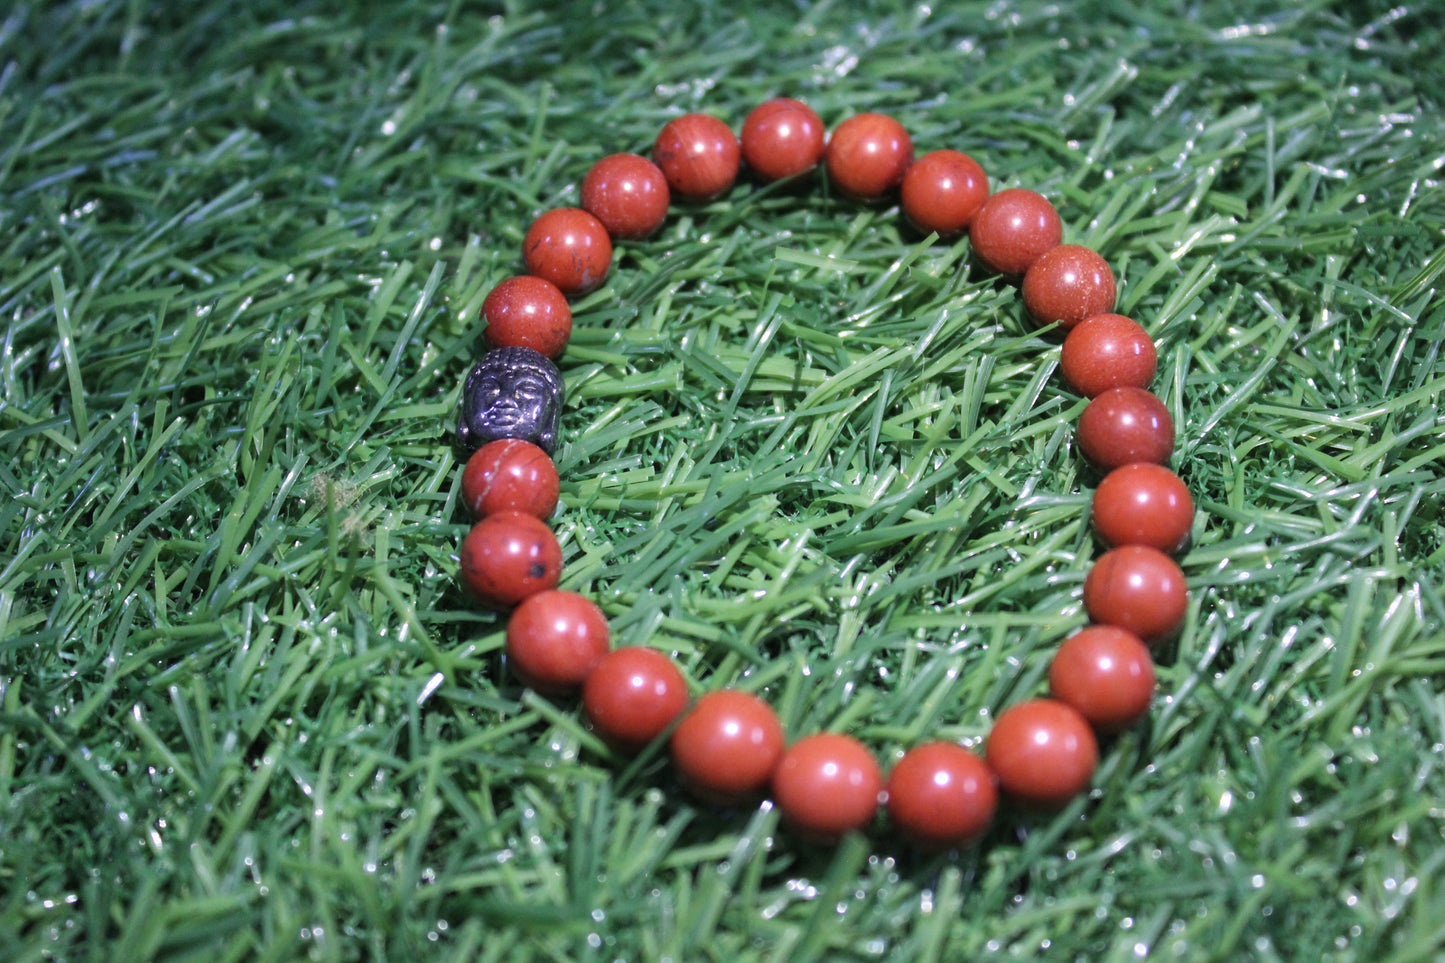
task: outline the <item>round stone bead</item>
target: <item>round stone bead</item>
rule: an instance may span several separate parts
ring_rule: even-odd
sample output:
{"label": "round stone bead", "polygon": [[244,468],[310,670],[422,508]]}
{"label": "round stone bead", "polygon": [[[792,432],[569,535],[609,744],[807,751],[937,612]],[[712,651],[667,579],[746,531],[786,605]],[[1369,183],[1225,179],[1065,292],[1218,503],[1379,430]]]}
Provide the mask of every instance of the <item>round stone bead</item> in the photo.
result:
{"label": "round stone bead", "polygon": [[1155,686],[1155,671],[1148,648],[1137,636],[1117,626],[1093,625],[1080,630],[1061,645],[1051,664],[1049,678],[1053,696],[1077,710],[1097,731],[1109,733],[1130,727],[1147,713]]}
{"label": "round stone bead", "polygon": [[1100,624],[1121,627],[1152,645],[1171,636],[1181,627],[1186,616],[1188,600],[1184,574],[1172,558],[1156,549],[1140,545],[1127,545],[1109,550],[1098,558],[1086,577],[1083,589],[1083,602],[1091,620]]}
{"label": "round stone bead", "polygon": [[549,281],[569,297],[591,292],[603,283],[609,271],[612,254],[611,240],[606,229],[598,219],[586,211],[578,208],[559,208],[545,212],[533,221],[523,240],[523,253],[528,272]]}
{"label": "round stone bead", "polygon": [[486,443],[470,456],[463,471],[461,483],[463,502],[475,519],[503,511],[521,511],[543,520],[547,519],[555,509],[559,498],[560,480],[555,465],[545,451],[536,445],[520,439],[502,438]]}
{"label": "round stone bead", "polygon": [[615,750],[634,753],[660,736],[686,708],[688,695],[685,679],[673,661],[662,652],[642,647],[623,647],[608,653],[593,667],[583,686],[583,707],[596,733]]}
{"label": "round stone bead", "polygon": [[562,354],[570,338],[572,327],[572,314],[566,298],[554,284],[540,277],[525,275],[506,279],[494,287],[484,300],[481,313],[486,325],[484,333],[488,347],[524,347],[533,349],[554,360]]}
{"label": "round stone bead", "polygon": [[590,169],[582,184],[581,195],[583,208],[599,220],[613,239],[641,239],[652,235],[664,222],[670,200],[670,191],[664,174],[654,163],[636,154],[620,153],[603,158]]}
{"label": "round stone bead", "polygon": [[1168,468],[1150,461],[1122,465],[1108,473],[1096,487],[1092,500],[1092,517],[1096,529],[1105,542],[1114,547],[1129,544],[1146,545],[1171,554],[1182,549],[1189,537],[1194,513],[1192,497],[1182,480]]}
{"label": "round stone bead", "polygon": [[653,159],[663,173],[672,192],[683,198],[696,201],[710,200],[727,192],[734,184],[740,168],[741,153],[737,138],[723,121],[706,114],[690,113],[674,119],[664,126],[653,146]]}
{"label": "round stone bead", "polygon": [[507,511],[487,516],[473,526],[463,541],[460,552],[460,569],[462,581],[479,601],[490,608],[505,609],[514,606],[533,594],[554,588],[559,580],[562,562],[561,551],[555,537],[543,521],[521,512]]}
{"label": "round stone bead", "polygon": [[823,156],[825,145],[825,129],[819,116],[805,104],[791,98],[779,97],[770,100],[753,109],[746,118],[741,133],[741,151],[744,162],[763,181],[773,181],[802,174],[814,168]]}
{"label": "round stone bead", "polygon": [[1097,741],[1087,720],[1072,707],[1053,699],[1036,699],[1010,707],[1000,714],[986,742],[986,759],[1004,792],[1022,803],[1044,809],[1057,809],[1087,789],[1094,773],[1098,756]]}
{"label": "round stone bead", "polygon": [[1040,194],[1023,188],[1011,188],[995,193],[985,202],[974,217],[969,229],[970,240],[975,254],[986,267],[1000,274],[1011,277],[1022,276],[1038,257],[1062,242],[1062,221],[1052,204]]}
{"label": "round stone bead", "polygon": [[937,150],[924,155],[909,167],[902,181],[901,202],[905,214],[920,231],[937,233],[940,237],[949,238],[959,235],[967,229],[989,195],[988,178],[981,166],[967,154],[952,150]]}
{"label": "round stone bead", "polygon": [[1156,374],[1157,354],[1153,342],[1139,324],[1126,316],[1104,312],[1088,318],[1068,331],[1061,349],[1060,366],[1065,378],[1082,395],[1092,398],[1111,388],[1120,387],[1148,388]]}
{"label": "round stone bead", "polygon": [[1090,248],[1071,244],[1059,244],[1038,256],[1026,271],[1022,286],[1022,296],[1027,312],[1041,325],[1057,322],[1067,331],[1089,317],[1111,311],[1115,306],[1116,286],[1114,274],[1105,259]]}
{"label": "round stone bead", "polygon": [[725,689],[703,695],[677,726],[671,738],[671,752],[682,781],[693,793],[710,802],[728,804],[744,801],[761,793],[767,786],[784,747],[784,738],[781,724],[772,708],[756,696],[736,690]]}
{"label": "round stone bead", "polygon": [[1163,464],[1168,462],[1174,447],[1174,428],[1172,419],[1162,401],[1146,390],[1132,387],[1118,387],[1102,392],[1088,404],[1080,417],[1077,433],[1078,443],[1087,459],[1105,471],[1130,463],[1144,461]]}
{"label": "round stone bead", "polygon": [[880,113],[862,113],[844,120],[833,132],[825,152],[826,167],[831,182],[846,195],[859,199],[877,198],[900,186],[913,157],[913,144],[905,128],[894,118]]}
{"label": "round stone bead", "polygon": [[909,750],[893,768],[887,784],[887,804],[889,817],[905,836],[918,845],[931,848],[963,845],[979,837],[987,830],[995,814],[998,798],[995,777],[981,758],[958,744],[934,741]]}
{"label": "round stone bead", "polygon": [[818,841],[831,842],[846,832],[863,830],[872,822],[877,811],[882,782],[880,770],[872,753],[856,739],[846,735],[819,733],[800,739],[783,753],[772,777],[773,796],[788,826]]}
{"label": "round stone bead", "polygon": [[610,637],[606,616],[592,601],[576,593],[553,589],[534,593],[520,602],[510,616],[506,631],[506,648],[511,669],[525,685],[547,694],[563,694],[581,686],[595,665],[609,651]]}

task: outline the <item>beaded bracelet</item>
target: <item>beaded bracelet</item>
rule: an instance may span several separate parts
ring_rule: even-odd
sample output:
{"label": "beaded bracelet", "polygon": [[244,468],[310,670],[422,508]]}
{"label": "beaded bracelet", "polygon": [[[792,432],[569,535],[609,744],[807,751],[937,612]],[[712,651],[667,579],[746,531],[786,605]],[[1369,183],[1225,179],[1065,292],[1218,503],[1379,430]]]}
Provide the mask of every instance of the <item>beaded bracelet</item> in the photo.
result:
{"label": "beaded bracelet", "polygon": [[[788,826],[824,841],[871,825],[881,801],[902,834],[925,846],[954,846],[980,837],[993,819],[1000,796],[1031,807],[1056,808],[1088,789],[1097,763],[1097,735],[1130,727],[1147,712],[1156,682],[1149,647],[1178,633],[1188,606],[1183,574],[1171,557],[1187,543],[1195,511],[1188,489],[1165,465],[1173,452],[1173,424],[1162,402],[1147,390],[1157,368],[1154,344],[1137,322],[1115,313],[1115,278],[1104,258],[1086,247],[1062,243],[1062,220],[1044,196],[1018,187],[991,194],[984,170],[965,153],[941,149],[914,160],[913,142],[898,120],[873,112],[849,117],[827,139],[817,113],[796,100],[777,97],[749,113],[739,138],[717,118],[693,112],[670,121],[656,138],[651,159],[619,153],[596,162],[581,185],[581,208],[549,209],[531,224],[522,247],[528,274],[501,281],[482,304],[488,346],[464,384],[458,442],[472,453],[462,474],[463,499],[478,520],[460,547],[461,579],[484,605],[511,611],[505,635],[509,665],[523,683],[551,695],[581,689],[583,709],[594,731],[613,749],[631,753],[666,735],[680,781],[704,800],[731,804],[770,792]],[[947,239],[967,233],[975,256],[988,269],[1020,283],[1027,313],[1066,332],[1060,367],[1071,387],[1091,399],[1080,417],[1076,439],[1086,458],[1106,474],[1092,495],[1092,522],[1108,547],[1086,575],[1082,599],[1092,623],[1062,642],[1049,668],[1050,698],[1033,698],[1000,712],[980,756],[954,743],[935,741],[907,750],[884,781],[873,753],[852,735],[819,733],[786,744],[777,714],[757,696],[733,689],[713,690],[690,703],[684,678],[670,657],[647,647],[611,648],[606,618],[594,602],[557,588],[562,554],[545,521],[557,507],[559,479],[551,458],[564,385],[555,364],[572,330],[568,298],[594,289],[607,277],[614,240],[646,238],[662,224],[673,196],[695,201],[717,198],[732,188],[744,163],[762,182],[797,177],[822,162],[832,185],[849,197],[868,201],[898,192],[903,213],[920,231]]]}

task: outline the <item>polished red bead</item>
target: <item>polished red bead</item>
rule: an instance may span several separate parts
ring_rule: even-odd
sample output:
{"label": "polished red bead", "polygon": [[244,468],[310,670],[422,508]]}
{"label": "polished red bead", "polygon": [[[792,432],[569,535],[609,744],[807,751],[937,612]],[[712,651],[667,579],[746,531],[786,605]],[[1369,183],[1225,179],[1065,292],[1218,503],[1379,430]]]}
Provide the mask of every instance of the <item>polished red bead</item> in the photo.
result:
{"label": "polished red bead", "polygon": [[661,651],[640,647],[624,647],[606,654],[595,664],[583,685],[583,707],[594,729],[605,742],[619,751],[635,752],[661,735],[686,708],[689,697],[685,679],[672,660]]}
{"label": "polished red bead", "polygon": [[1090,248],[1071,244],[1059,244],[1039,255],[1026,271],[1022,285],[1022,295],[1026,310],[1041,325],[1057,321],[1067,331],[1089,317],[1112,311],[1115,305],[1116,287],[1114,274],[1105,259]]}
{"label": "polished red bead", "polygon": [[1050,689],[1054,697],[1076,709],[1097,731],[1109,733],[1130,727],[1147,713],[1156,682],[1153,661],[1147,647],[1137,636],[1117,626],[1095,625],[1086,627],[1064,641],[1055,655],[1049,670]]}
{"label": "polished red bead", "polygon": [[582,685],[591,670],[609,650],[610,636],[606,617],[594,603],[579,594],[560,590],[546,590],[528,596],[511,612],[506,631],[506,649],[511,669],[523,683],[541,692],[553,694],[565,693]]}
{"label": "polished red bead", "polygon": [[1111,388],[1118,387],[1148,388],[1156,374],[1157,356],[1154,344],[1142,327],[1130,318],[1115,313],[1104,313],[1089,317],[1068,331],[1061,349],[1060,366],[1066,380],[1082,395],[1092,398]]}
{"label": "polished red bead", "polygon": [[753,109],[746,118],[741,133],[741,151],[744,162],[764,181],[773,181],[801,174],[815,167],[823,156],[825,145],[825,128],[817,113],[806,105],[792,98],[781,97],[770,100]]}
{"label": "polished red bead", "polygon": [[952,150],[937,150],[922,156],[909,167],[902,181],[901,202],[905,215],[922,232],[934,232],[944,239],[957,236],[967,229],[989,195],[987,176],[981,166],[967,154]]}
{"label": "polished red bead", "polygon": [[463,541],[460,552],[460,571],[463,582],[482,603],[495,608],[507,608],[538,592],[554,588],[559,580],[562,560],[558,541],[545,523],[531,515],[515,511],[503,511],[486,517],[475,524]]}
{"label": "polished red bead", "polygon": [[671,194],[664,174],[654,163],[636,154],[622,153],[608,156],[594,164],[584,179],[581,188],[582,207],[599,220],[613,239],[639,239],[648,237],[660,227],[666,216]]}
{"label": "polished red bead", "polygon": [[579,295],[589,292],[602,284],[609,271],[612,254],[612,244],[606,229],[594,216],[579,208],[557,208],[543,213],[531,225],[524,239],[523,251],[527,269],[531,274],[549,281],[566,295]]}
{"label": "polished red bead", "polygon": [[1182,626],[1186,615],[1188,599],[1184,574],[1172,558],[1156,549],[1140,545],[1126,545],[1107,551],[1096,560],[1086,577],[1083,588],[1083,602],[1090,619],[1096,623],[1121,627],[1152,645],[1171,636]]}
{"label": "polished red bead", "polygon": [[1097,763],[1098,754],[1096,738],[1086,719],[1072,707],[1053,699],[1036,699],[1013,706],[1001,713],[987,739],[986,759],[1005,793],[1023,803],[1047,809],[1058,808],[1088,788]]}
{"label": "polished red bead", "polygon": [[521,439],[504,438],[488,442],[471,455],[463,471],[461,484],[464,503],[475,519],[504,511],[519,511],[544,520],[555,510],[559,497],[560,481],[555,465],[545,451],[536,445]]}
{"label": "polished red bead", "polygon": [[887,808],[890,819],[912,842],[929,847],[958,846],[976,839],[988,829],[996,812],[998,796],[994,775],[977,755],[954,743],[931,742],[908,751],[894,767],[887,782]]}
{"label": "polished red bead", "polygon": [[882,782],[880,770],[872,753],[859,741],[847,735],[821,733],[801,738],[783,753],[772,775],[773,797],[789,827],[820,841],[832,841],[846,832],[862,830],[872,822],[877,811]]}
{"label": "polished red bead", "polygon": [[737,690],[720,690],[703,695],[673,731],[670,750],[683,783],[699,797],[712,802],[726,804],[740,802],[760,794],[767,786],[784,748],[783,730],[775,712],[759,698]]}
{"label": "polished red bead", "polygon": [[861,199],[877,198],[900,186],[913,157],[913,142],[904,127],[893,117],[877,113],[862,113],[844,120],[833,132],[825,151],[826,166],[831,182],[846,195]]}
{"label": "polished red bead", "polygon": [[737,138],[723,121],[706,114],[690,113],[674,119],[664,126],[653,145],[653,160],[662,171],[672,192],[681,197],[693,200],[707,200],[723,195],[733,186],[739,171],[741,154]]}
{"label": "polished red bead", "polygon": [[1169,462],[1175,441],[1173,421],[1163,403],[1149,391],[1132,387],[1119,387],[1104,391],[1088,403],[1080,417],[1077,433],[1078,444],[1086,458],[1101,469],[1110,470],[1129,463],[1145,461],[1163,464]]}
{"label": "polished red bead", "polygon": [[1092,498],[1092,519],[1102,539],[1111,546],[1134,544],[1147,545],[1167,553],[1178,552],[1188,540],[1194,513],[1193,499],[1183,481],[1168,468],[1151,462],[1140,462],[1119,466],[1101,480]]}
{"label": "polished red bead", "polygon": [[1062,221],[1052,204],[1040,194],[1024,188],[1012,188],[997,192],[987,200],[975,215],[969,229],[970,240],[974,253],[986,267],[1000,274],[1012,277],[1022,276],[1041,255],[1062,242]]}
{"label": "polished red bead", "polygon": [[566,297],[554,284],[540,277],[525,275],[506,279],[494,287],[483,301],[481,313],[486,325],[484,333],[489,347],[528,347],[554,359],[560,356],[568,343],[572,329],[572,313]]}

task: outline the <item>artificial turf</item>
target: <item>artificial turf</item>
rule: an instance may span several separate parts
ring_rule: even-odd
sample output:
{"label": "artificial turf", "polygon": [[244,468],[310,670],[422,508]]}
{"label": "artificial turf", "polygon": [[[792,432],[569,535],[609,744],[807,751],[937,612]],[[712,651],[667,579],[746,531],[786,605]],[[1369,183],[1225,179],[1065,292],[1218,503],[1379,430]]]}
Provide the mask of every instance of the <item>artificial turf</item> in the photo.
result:
{"label": "artificial turf", "polygon": [[[29,960],[974,960],[978,959],[1427,960],[1445,943],[1445,612],[1442,539],[1445,227],[1442,14],[1430,4],[940,3],[130,3],[21,4],[0,25],[0,673],[0,959]],[[804,99],[830,124],[869,109],[901,119],[920,150],[967,150],[999,186],[1031,186],[1056,202],[1069,241],[1097,247],[1121,278],[1120,306],[1157,339],[1160,394],[1178,426],[1174,464],[1196,498],[1186,627],[1158,653],[1160,689],[1150,721],[1106,743],[1092,794],[1051,816],[1007,809],[985,841],[949,854],[914,852],[885,826],[827,847],[795,838],[769,805],[710,808],[679,790],[661,749],[616,758],[587,730],[574,699],[538,697],[508,677],[499,618],[470,604],[455,578],[464,518],[451,439],[461,378],[480,347],[478,307],[491,286],[520,269],[520,240],[533,215],[576,200],[581,175],[605,153],[646,150],[667,118],[700,109],[738,126],[751,106],[780,93]],[[851,731],[888,762],[928,737],[980,746],[1000,709],[1044,690],[1049,654],[1083,620],[1080,584],[1099,546],[1087,522],[1092,473],[1072,444],[1081,402],[1058,377],[1058,336],[1026,324],[1015,289],[972,265],[968,244],[919,236],[889,203],[858,205],[816,176],[676,208],[656,238],[620,245],[606,287],[576,302],[561,448],[563,584],[601,603],[617,641],[673,652],[697,692],[730,684],[766,695],[792,734]]]}

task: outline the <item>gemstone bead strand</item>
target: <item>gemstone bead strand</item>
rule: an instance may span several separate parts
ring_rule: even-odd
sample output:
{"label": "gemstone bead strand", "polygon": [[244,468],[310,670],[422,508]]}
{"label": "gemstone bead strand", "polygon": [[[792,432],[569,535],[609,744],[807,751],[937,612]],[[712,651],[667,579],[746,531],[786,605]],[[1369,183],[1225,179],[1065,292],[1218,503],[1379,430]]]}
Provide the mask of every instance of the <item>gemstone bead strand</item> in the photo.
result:
{"label": "gemstone bead strand", "polygon": [[[679,116],[658,133],[651,161],[636,154],[610,154],[596,163],[581,186],[582,208],[559,208],[542,213],[528,229],[522,255],[528,274],[502,281],[484,301],[487,345],[495,350],[536,352],[541,375],[526,379],[531,356],[514,355],[516,392],[554,376],[540,365],[562,353],[572,321],[567,299],[596,289],[610,270],[613,242],[648,237],[661,224],[671,198],[713,199],[731,190],[745,164],[762,181],[799,176],[822,164],[839,193],[866,202],[898,194],[904,216],[920,230],[949,238],[966,232],[980,265],[1019,283],[1026,310],[1037,322],[1066,332],[1060,367],[1068,384],[1090,400],[1076,430],[1080,451],[1106,475],[1092,498],[1096,527],[1108,547],[1084,579],[1083,602],[1092,623],[1061,643],[1049,671],[1051,693],[1001,710],[980,754],[953,743],[930,741],[904,752],[885,780],[871,751],[849,734],[816,733],[786,743],[778,716],[761,697],[732,689],[715,690],[690,703],[681,671],[665,653],[638,647],[611,648],[602,611],[578,594],[557,590],[561,556],[545,522],[557,500],[557,477],[545,443],[526,426],[489,433],[487,401],[464,392],[460,443],[477,448],[463,471],[464,500],[478,520],[461,548],[461,578],[484,605],[512,611],[506,635],[510,664],[524,683],[549,694],[581,690],[583,712],[598,735],[616,751],[630,754],[668,735],[680,781],[703,800],[733,804],[771,794],[786,825],[808,838],[825,840],[872,826],[881,803],[902,835],[923,846],[958,846],[985,833],[1001,799],[1051,810],[1087,791],[1097,764],[1099,734],[1128,729],[1148,711],[1156,678],[1149,648],[1177,634],[1188,610],[1184,575],[1169,554],[1184,549],[1193,521],[1193,503],[1183,482],[1166,467],[1173,450],[1173,425],[1163,405],[1147,388],[1155,372],[1155,346],[1137,322],[1115,313],[1116,279],[1105,259],[1087,247],[1063,243],[1062,221],[1051,203],[1039,193],[1015,186],[990,194],[985,170],[968,154],[944,148],[914,160],[913,141],[899,121],[871,112],[846,118],[826,140],[817,114],[796,99],[774,98],[749,113],[739,140],[725,123],[704,113]],[[561,387],[535,405],[561,408]],[[519,420],[514,410],[499,402],[501,420]]]}

